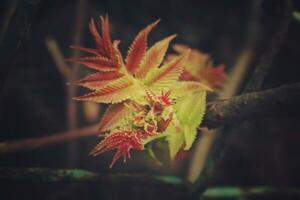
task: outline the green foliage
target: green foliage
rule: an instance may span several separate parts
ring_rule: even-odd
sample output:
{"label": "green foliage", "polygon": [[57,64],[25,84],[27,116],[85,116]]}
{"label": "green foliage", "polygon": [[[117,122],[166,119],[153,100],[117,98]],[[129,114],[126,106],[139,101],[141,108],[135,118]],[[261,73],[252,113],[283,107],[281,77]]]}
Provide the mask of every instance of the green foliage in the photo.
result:
{"label": "green foliage", "polygon": [[294,11],[292,14],[294,18],[295,19],[300,22],[300,12],[298,11]]}
{"label": "green foliage", "polygon": [[180,124],[183,129],[185,144],[185,148],[183,149],[187,150],[191,148],[192,144],[196,137],[197,133],[197,128],[198,126],[201,122],[205,113],[206,99],[206,92],[203,90],[196,93],[189,95],[178,100],[176,105],[174,106],[176,114]]}
{"label": "green foliage", "polygon": [[173,159],[184,143],[184,135],[182,131],[176,130],[176,126],[172,124],[171,126],[170,124],[166,131],[167,135],[168,135],[167,140],[169,144],[169,150],[171,159]]}

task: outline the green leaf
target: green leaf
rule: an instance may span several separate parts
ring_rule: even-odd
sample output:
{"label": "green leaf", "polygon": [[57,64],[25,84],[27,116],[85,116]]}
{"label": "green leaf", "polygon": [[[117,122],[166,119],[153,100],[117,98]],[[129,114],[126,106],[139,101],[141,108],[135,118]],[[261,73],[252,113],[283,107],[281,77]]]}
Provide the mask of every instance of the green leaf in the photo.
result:
{"label": "green leaf", "polygon": [[203,91],[192,95],[192,103],[190,106],[194,108],[189,113],[189,115],[187,119],[186,118],[186,123],[195,127],[198,127],[202,121],[203,118],[205,113],[206,103],[206,91]]}
{"label": "green leaf", "polygon": [[184,130],[185,145],[184,150],[186,150],[190,149],[193,143],[196,138],[197,132],[197,127],[194,127],[187,125],[185,127],[184,125],[183,132]]}
{"label": "green leaf", "polygon": [[195,93],[179,99],[174,107],[175,109],[176,114],[180,123],[183,128],[184,133],[185,141],[186,144],[184,149],[187,150],[191,148],[192,144],[196,137],[197,133],[197,128],[200,124],[202,120],[205,113],[206,97],[206,93],[203,89],[203,91]]}
{"label": "green leaf", "polygon": [[167,138],[166,138],[169,144],[169,150],[171,159],[173,159],[184,143],[184,136],[183,132],[176,128],[177,127],[173,124],[170,124],[165,132],[167,132]]}

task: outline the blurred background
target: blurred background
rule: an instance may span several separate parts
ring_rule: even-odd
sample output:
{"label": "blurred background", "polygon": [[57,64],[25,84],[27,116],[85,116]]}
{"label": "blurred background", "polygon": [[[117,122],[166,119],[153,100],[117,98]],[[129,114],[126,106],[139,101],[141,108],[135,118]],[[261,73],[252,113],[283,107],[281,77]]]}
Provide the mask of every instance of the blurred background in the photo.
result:
{"label": "blurred background", "polygon": [[[62,62],[66,58],[83,55],[69,48],[73,44],[89,47],[93,47],[93,41],[88,29],[88,23],[92,17],[99,23],[99,15],[109,14],[112,38],[122,40],[120,47],[124,55],[138,31],[158,18],[163,19],[149,36],[149,45],[173,33],[179,34],[173,43],[182,43],[210,54],[214,59],[215,64],[225,64],[229,77],[227,82],[231,81],[230,73],[235,69],[242,68],[243,74],[241,80],[234,83],[234,95],[239,93],[245,85],[262,52],[270,42],[271,37],[279,28],[283,12],[283,1],[277,0],[252,1],[228,0],[224,1],[198,0],[131,1],[117,0],[56,0],[26,1],[9,0],[1,2],[0,10],[1,36],[1,54],[0,127],[0,142],[39,137],[91,125],[99,122],[106,106],[98,104],[75,102],[69,98],[84,93],[85,89],[69,87],[66,82],[77,79],[90,72],[84,67]],[[220,155],[214,168],[214,172],[209,181],[209,185],[268,185],[300,187],[299,171],[300,167],[299,158],[300,125],[299,118],[279,118],[275,117],[247,122],[252,125],[235,131],[227,127],[224,132],[227,137],[212,147]],[[56,168],[79,168],[99,172],[140,172],[177,175],[184,178],[190,175],[191,165],[196,165],[193,161],[197,156],[196,143],[189,153],[185,152],[174,161],[168,160],[168,152],[161,153],[162,165],[158,165],[144,152],[132,152],[133,156],[125,165],[119,161],[112,169],[108,169],[114,152],[109,152],[97,157],[88,156],[89,151],[101,140],[93,135],[32,150],[0,155],[0,166],[26,166]],[[300,22],[292,19],[286,38],[273,64],[262,89],[277,87],[284,84],[299,82],[299,66]],[[10,32],[9,21],[16,23],[27,17],[32,19],[30,29],[23,30],[18,26]],[[25,34],[24,40],[16,44],[14,40],[16,34]],[[295,10],[300,10],[300,1],[294,1]],[[22,16],[27,8],[35,8],[26,15]],[[6,51],[5,47],[19,49],[16,51]],[[158,150],[165,144],[157,144]]]}

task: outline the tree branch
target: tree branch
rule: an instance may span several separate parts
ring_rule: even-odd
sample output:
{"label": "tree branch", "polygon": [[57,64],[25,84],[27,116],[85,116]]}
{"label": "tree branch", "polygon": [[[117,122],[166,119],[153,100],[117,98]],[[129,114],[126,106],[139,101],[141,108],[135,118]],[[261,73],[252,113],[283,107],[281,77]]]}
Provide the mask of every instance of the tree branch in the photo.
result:
{"label": "tree branch", "polygon": [[267,74],[271,67],[275,57],[279,51],[282,44],[287,34],[291,20],[292,16],[293,6],[293,2],[290,0],[286,0],[284,1],[283,2],[284,6],[283,11],[283,16],[280,22],[280,24],[278,30],[271,40],[270,43],[264,51],[264,52],[261,57],[257,66],[255,67],[254,72],[246,88],[243,93],[246,93],[259,90],[261,87],[267,75]]}
{"label": "tree branch", "polygon": [[72,181],[90,181],[107,182],[113,183],[125,181],[126,179],[127,183],[131,181],[136,183],[138,182],[143,183],[166,184],[176,186],[183,186],[184,182],[179,178],[174,176],[162,175],[155,175],[140,173],[96,173],[91,171],[79,169],[55,169],[35,167],[0,167],[0,177],[1,181],[21,181],[43,183],[59,182]]}
{"label": "tree branch", "polygon": [[[22,168],[8,167],[10,168],[0,167],[0,179],[2,183],[6,183],[2,187],[4,194],[9,195],[14,192],[23,191],[25,186],[27,190],[25,183],[30,186],[27,193],[21,193],[17,196],[25,197],[30,196],[32,199],[32,193],[36,192],[37,188],[40,193],[42,189],[44,192],[45,186],[49,188],[55,184],[61,187],[63,184],[70,185],[70,183],[82,183],[76,187],[62,187],[63,195],[56,197],[57,191],[55,190],[51,190],[53,199],[69,199],[73,197],[75,188],[84,191],[84,187],[89,187],[90,191],[94,192],[93,199],[99,199],[99,193],[102,197],[106,197],[103,193],[104,190],[110,190],[107,194],[110,200],[112,197],[110,192],[117,188],[119,189],[118,185],[122,183],[122,188],[126,190],[129,196],[132,197],[132,193],[136,191],[137,187],[147,187],[148,190],[141,193],[135,194],[133,199],[145,199],[145,192],[156,192],[155,188],[159,188],[162,191],[166,191],[157,199],[164,199],[168,198],[175,199],[188,199],[190,196],[190,185],[185,182],[180,178],[175,176],[146,174],[144,173],[97,173],[85,170],[77,169],[55,169],[31,167]],[[298,188],[286,187],[282,188],[272,187],[232,187],[209,187],[203,195],[204,198],[213,199],[223,198],[268,197],[276,195],[298,198],[300,194],[300,190]],[[41,185],[43,187],[34,187],[33,184]],[[153,196],[147,196],[146,199],[153,199]],[[91,188],[91,184],[96,186]],[[108,187],[102,187],[103,184]]]}
{"label": "tree branch", "polygon": [[16,167],[0,167],[1,199],[45,199],[45,197],[48,199],[88,199],[92,200],[97,199],[141,199],[145,200],[162,199],[170,199],[174,200],[181,199],[188,199],[188,188],[184,181],[178,177],[174,176],[150,174],[134,172],[129,173],[115,172],[107,172],[97,173],[85,170],[77,169],[55,169],[31,167],[22,168]]}
{"label": "tree branch", "polygon": [[225,124],[234,123],[238,122],[243,120],[256,118],[260,117],[275,116],[290,116],[294,114],[298,111],[297,107],[300,107],[300,83],[293,84],[263,91],[250,93],[223,100],[216,101],[208,104],[206,114],[203,122],[201,126],[206,126],[210,128],[213,128],[221,126]]}
{"label": "tree branch", "polygon": [[53,144],[59,143],[82,137],[88,137],[86,136],[96,135],[98,124],[94,124],[96,125],[89,126],[82,128],[65,132],[52,134],[45,136],[44,136],[37,138],[32,138],[9,142],[4,142],[0,143],[0,154],[5,154],[19,151],[24,150],[29,150],[46,146]]}
{"label": "tree branch", "polygon": [[[77,0],[76,3],[75,19],[74,36],[72,43],[76,46],[80,46],[82,42],[83,36],[83,28],[85,20],[86,11],[87,5],[87,1],[85,0]],[[69,85],[67,91],[67,124],[69,131],[78,127],[78,109],[76,103],[72,98],[76,96],[77,96],[77,87],[74,85]],[[71,166],[75,166],[78,161],[79,144],[75,141],[71,141],[68,145],[68,165]],[[76,80],[78,78],[79,72],[79,64],[74,63],[70,66],[72,67],[71,73],[69,78],[72,80]],[[76,58],[80,57],[80,51],[76,49],[73,49],[71,58]]]}

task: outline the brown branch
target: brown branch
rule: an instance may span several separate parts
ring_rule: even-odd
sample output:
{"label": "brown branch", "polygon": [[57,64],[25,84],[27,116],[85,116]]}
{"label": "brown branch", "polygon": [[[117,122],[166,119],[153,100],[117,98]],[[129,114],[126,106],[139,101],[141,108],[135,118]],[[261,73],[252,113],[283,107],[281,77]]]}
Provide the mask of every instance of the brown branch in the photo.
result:
{"label": "brown branch", "polygon": [[263,91],[250,93],[223,100],[216,101],[208,104],[206,114],[202,126],[206,126],[210,128],[218,127],[226,124],[238,122],[243,120],[256,118],[260,117],[275,116],[283,116],[281,115],[290,116],[296,113],[298,110],[296,109],[300,107],[300,83],[293,84]]}
{"label": "brown branch", "polygon": [[96,135],[98,125],[94,124],[96,125],[93,125],[78,129],[64,132],[61,133],[57,133],[37,138],[33,138],[25,139],[17,141],[9,142],[4,142],[0,143],[0,154],[5,154],[19,151],[35,149],[36,148],[44,147],[49,145],[58,143],[75,139],[83,137],[91,136],[92,135]]}
{"label": "brown branch", "polygon": [[53,59],[56,65],[55,65],[65,81],[71,81],[71,74],[72,72],[69,66],[65,63],[65,59],[56,41],[52,38],[46,38],[45,43],[49,52]]}
{"label": "brown branch", "polygon": [[[207,111],[203,122],[201,126],[206,126],[210,128],[214,128],[222,126],[226,124],[238,122],[242,120],[275,115],[283,115],[290,116],[294,114],[300,114],[298,112],[300,105],[300,83],[299,83],[289,85],[264,91],[251,93],[223,100],[212,102],[208,104],[206,109]],[[0,143],[0,154],[12,153],[17,151],[34,149],[61,142],[65,142],[74,139],[96,135],[98,125],[96,124],[90,126],[65,132],[53,134],[46,136],[10,142],[4,142]]]}
{"label": "brown branch", "polygon": [[0,167],[0,180],[3,181],[15,181],[13,182],[24,181],[34,183],[50,183],[55,182],[78,181],[93,181],[109,183],[114,183],[121,182],[126,180],[127,183],[132,182],[132,183],[153,184],[167,184],[171,186],[178,186],[183,187],[185,183],[181,179],[175,176],[161,175],[156,175],[141,173],[97,173],[90,171],[79,169],[56,169],[33,167]]}
{"label": "brown branch", "polygon": [[286,0],[282,2],[284,3],[283,13],[283,16],[280,22],[280,24],[278,30],[272,38],[269,45],[267,47],[261,57],[257,66],[255,67],[254,72],[246,88],[243,93],[246,93],[259,90],[261,87],[271,67],[276,55],[277,55],[284,40],[287,34],[291,21],[293,8],[293,4],[291,0]]}
{"label": "brown branch", "polygon": [[[156,199],[199,199],[199,195],[197,198],[191,198],[191,186],[179,177],[170,175],[160,175],[132,172],[128,173],[116,172],[107,173],[107,172],[100,173],[79,169],[56,169],[33,167],[0,167],[0,179],[3,184],[1,186],[1,197],[13,197],[4,199],[31,199],[35,199],[37,191],[48,198],[53,199],[74,199],[74,196],[78,197],[83,191],[86,198],[86,191],[92,192],[94,199],[120,199],[125,195],[121,192],[112,196],[112,192],[114,192],[121,187],[127,192],[127,196],[134,197],[129,199],[142,199],[146,200],[155,198]],[[300,192],[299,188],[285,187],[236,187],[228,186],[226,187],[209,187],[202,197],[206,199],[222,199],[231,198],[235,199],[240,197],[244,198],[249,197],[271,197],[275,195],[287,197],[287,199],[298,199]],[[54,185],[59,186],[52,189],[50,193],[45,189],[50,188]],[[141,188],[143,192],[135,192]],[[159,195],[155,195],[161,191],[165,191]],[[47,191],[46,195],[42,192]],[[147,190],[142,189],[147,187]],[[151,193],[153,195],[147,195]]]}
{"label": "brown branch", "polygon": [[[122,186],[122,191],[126,191],[126,197],[129,196],[129,199],[141,199],[145,200],[162,199],[170,199],[174,200],[181,199],[188,199],[189,193],[187,185],[181,178],[175,176],[165,175],[159,175],[134,172],[127,173],[117,172],[107,172],[97,173],[85,170],[77,169],[55,169],[31,167],[0,167],[1,198],[2,199],[44,199],[45,196],[48,199],[75,199],[102,199],[124,199],[124,192],[118,192]],[[156,197],[159,192],[158,198]]]}
{"label": "brown branch", "polygon": [[[83,36],[83,29],[86,12],[87,1],[85,0],[77,0],[76,3],[75,19],[73,45],[78,46],[80,46],[82,42]],[[78,125],[78,111],[76,103],[72,98],[76,96],[77,96],[77,89],[74,85],[70,85],[68,88],[67,93],[67,125],[69,130],[75,129]],[[71,141],[68,145],[68,165],[71,167],[75,165],[76,165],[78,158],[78,145],[76,141]],[[79,69],[79,65],[75,63],[71,65],[72,69],[70,79],[72,80],[76,80],[78,76]],[[80,56],[80,51],[74,49],[72,53],[72,58],[76,58]]]}

